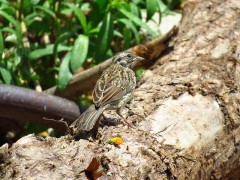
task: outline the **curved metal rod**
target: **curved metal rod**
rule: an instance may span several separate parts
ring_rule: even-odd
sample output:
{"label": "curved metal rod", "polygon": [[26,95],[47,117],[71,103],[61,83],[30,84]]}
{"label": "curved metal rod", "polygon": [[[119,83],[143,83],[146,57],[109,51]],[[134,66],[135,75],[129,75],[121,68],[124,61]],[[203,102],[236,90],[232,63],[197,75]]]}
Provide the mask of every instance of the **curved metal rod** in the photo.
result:
{"label": "curved metal rod", "polygon": [[[61,130],[65,129],[64,124],[62,123],[58,123],[57,120],[61,119],[70,123],[77,119],[80,115],[80,111],[77,105],[72,101],[62,98],[44,93],[41,93],[28,89],[11,85],[0,85],[0,122],[2,117],[3,118],[13,119],[17,120],[21,122],[34,122],[51,126],[57,129]],[[42,118],[52,119],[56,120],[56,121],[45,120]]]}

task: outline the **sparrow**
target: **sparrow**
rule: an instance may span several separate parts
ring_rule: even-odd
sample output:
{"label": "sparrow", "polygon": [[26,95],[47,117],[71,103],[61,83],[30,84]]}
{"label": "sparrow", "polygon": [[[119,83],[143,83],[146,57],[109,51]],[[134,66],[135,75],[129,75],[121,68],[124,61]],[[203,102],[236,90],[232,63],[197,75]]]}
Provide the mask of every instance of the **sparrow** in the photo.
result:
{"label": "sparrow", "polygon": [[82,131],[88,131],[92,130],[97,123],[101,114],[102,114],[104,110],[116,110],[117,114],[123,119],[125,119],[121,114],[121,110],[132,98],[132,92],[136,86],[136,77],[134,71],[132,70],[137,61],[145,59],[138,56],[128,51],[125,51],[120,53],[113,57],[111,65],[103,72],[100,78],[97,82],[95,86],[92,94],[93,100],[93,104],[76,120],[69,126],[73,130],[73,134],[77,134]]}

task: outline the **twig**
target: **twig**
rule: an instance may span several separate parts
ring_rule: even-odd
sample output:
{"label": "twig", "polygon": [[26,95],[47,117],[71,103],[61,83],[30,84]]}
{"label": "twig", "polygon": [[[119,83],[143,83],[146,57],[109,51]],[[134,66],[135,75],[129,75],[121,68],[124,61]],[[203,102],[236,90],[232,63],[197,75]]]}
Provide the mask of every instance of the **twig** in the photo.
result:
{"label": "twig", "polygon": [[72,131],[71,130],[69,127],[69,126],[66,121],[65,122],[63,118],[62,118],[58,120],[53,119],[44,117],[41,119],[49,121],[54,121],[55,122],[64,124],[64,126],[65,126],[68,133],[71,134]]}

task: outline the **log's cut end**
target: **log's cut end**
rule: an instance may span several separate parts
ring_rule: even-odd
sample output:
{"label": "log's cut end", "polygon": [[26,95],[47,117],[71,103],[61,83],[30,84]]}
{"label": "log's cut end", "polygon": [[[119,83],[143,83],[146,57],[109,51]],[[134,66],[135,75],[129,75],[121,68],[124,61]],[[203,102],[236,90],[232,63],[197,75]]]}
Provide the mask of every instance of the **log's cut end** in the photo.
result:
{"label": "log's cut end", "polygon": [[48,137],[44,139],[31,134],[20,139],[10,147],[6,144],[0,147],[0,157],[2,160],[0,168],[0,179],[86,179],[84,172],[87,168],[94,157],[96,156],[94,152],[91,151],[91,148],[94,147],[93,143],[86,140],[73,141],[66,136],[59,138]]}
{"label": "log's cut end", "polygon": [[158,102],[159,106],[153,114],[145,121],[143,121],[139,124],[141,129],[150,131],[156,138],[159,142],[163,142],[164,144],[173,145],[179,148],[189,148],[193,146],[199,149],[215,139],[217,133],[222,131],[224,123],[223,124],[224,118],[219,105],[214,99],[208,96],[203,96],[199,94],[192,96],[186,93],[175,99],[169,98]]}

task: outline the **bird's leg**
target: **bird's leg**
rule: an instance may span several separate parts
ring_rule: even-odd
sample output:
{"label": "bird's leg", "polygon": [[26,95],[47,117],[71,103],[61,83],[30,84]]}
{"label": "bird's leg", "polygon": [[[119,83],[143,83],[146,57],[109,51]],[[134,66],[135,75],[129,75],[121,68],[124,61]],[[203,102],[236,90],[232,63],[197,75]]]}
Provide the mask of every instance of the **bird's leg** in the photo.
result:
{"label": "bird's leg", "polygon": [[103,112],[101,116],[102,117],[101,122],[102,124],[110,126],[115,125],[116,125],[120,122],[116,121],[116,119],[113,119],[109,117],[106,117],[106,116]]}
{"label": "bird's leg", "polygon": [[135,128],[134,125],[125,118],[122,116],[121,111],[123,109],[119,108],[116,110],[116,112],[121,119],[122,119],[124,123],[128,125],[129,127],[134,128]]}
{"label": "bird's leg", "polygon": [[132,123],[126,120],[127,119],[123,117],[121,113],[122,107],[123,107],[132,99],[132,95],[133,94],[129,93],[125,95],[119,103],[117,107],[116,112],[121,118],[124,122],[124,123],[133,128],[134,127]]}

